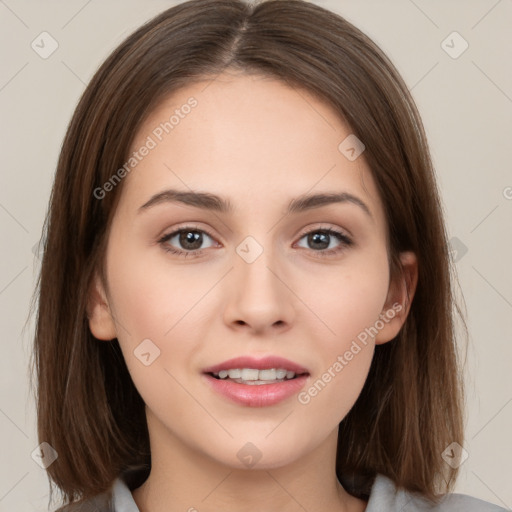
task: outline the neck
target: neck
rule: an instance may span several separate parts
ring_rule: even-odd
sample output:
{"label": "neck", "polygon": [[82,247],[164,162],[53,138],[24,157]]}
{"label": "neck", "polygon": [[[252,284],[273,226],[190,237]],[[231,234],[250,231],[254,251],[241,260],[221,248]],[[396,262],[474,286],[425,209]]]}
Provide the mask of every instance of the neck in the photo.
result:
{"label": "neck", "polygon": [[143,485],[132,492],[140,512],[211,512],[220,510],[242,512],[304,512],[322,512],[326,510],[340,512],[359,512],[365,510],[365,502],[357,499],[346,492],[338,481],[335,472],[335,462],[337,431],[332,433],[320,447],[284,466],[262,469],[239,469],[224,465],[193,448],[183,444],[166,428],[148,414],[148,424],[151,442],[152,464],[150,475]]}

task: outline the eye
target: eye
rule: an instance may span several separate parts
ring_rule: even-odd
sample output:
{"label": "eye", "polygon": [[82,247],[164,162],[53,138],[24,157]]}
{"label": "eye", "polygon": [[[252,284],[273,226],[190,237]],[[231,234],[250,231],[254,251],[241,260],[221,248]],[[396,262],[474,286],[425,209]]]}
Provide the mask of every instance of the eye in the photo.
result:
{"label": "eye", "polygon": [[203,248],[205,238],[212,240],[214,239],[205,231],[192,226],[186,226],[165,235],[157,241],[168,252],[186,256],[199,256],[202,252],[203,249],[214,246],[213,243]]}
{"label": "eye", "polygon": [[[321,228],[309,231],[302,236],[300,240],[305,239],[307,246],[304,248],[311,248],[321,257],[333,255],[338,253],[353,245],[353,241],[348,236],[341,232],[331,228]],[[332,248],[333,242],[338,245],[336,247]]]}
{"label": "eye", "polygon": [[[213,242],[213,237],[204,230],[194,226],[185,226],[161,237],[158,242],[166,252],[186,257],[196,257],[201,255],[204,249],[216,246]],[[332,228],[318,228],[305,233],[301,236],[300,240],[306,239],[306,248],[299,243],[298,246],[313,250],[319,257],[326,257],[337,254],[349,247],[353,245],[353,241],[345,234]],[[211,240],[210,244],[204,247],[205,239]]]}

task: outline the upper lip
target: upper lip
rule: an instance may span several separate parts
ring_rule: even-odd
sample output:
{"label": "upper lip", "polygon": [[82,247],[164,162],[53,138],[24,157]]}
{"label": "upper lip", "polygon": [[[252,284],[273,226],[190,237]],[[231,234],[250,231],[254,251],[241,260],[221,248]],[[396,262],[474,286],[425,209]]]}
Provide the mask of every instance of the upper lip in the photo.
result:
{"label": "upper lip", "polygon": [[278,369],[284,369],[288,371],[292,371],[296,374],[308,373],[307,369],[294,362],[278,356],[268,356],[261,358],[257,358],[249,356],[242,356],[230,359],[223,362],[207,368],[202,371],[205,373],[217,373],[223,370],[238,369],[248,368],[249,369],[256,369],[260,370],[273,368]]}

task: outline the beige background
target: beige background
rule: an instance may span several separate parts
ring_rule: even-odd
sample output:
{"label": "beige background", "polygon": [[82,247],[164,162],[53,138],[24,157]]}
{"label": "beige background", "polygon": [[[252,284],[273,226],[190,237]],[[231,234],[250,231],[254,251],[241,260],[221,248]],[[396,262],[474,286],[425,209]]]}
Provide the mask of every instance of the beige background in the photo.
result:
{"label": "beige background", "polygon": [[[391,0],[319,0],[314,2],[340,13],[373,38],[388,53],[411,88],[425,124],[439,178],[450,237],[457,237],[453,244],[457,270],[467,306],[470,339],[467,372],[468,411],[465,448],[470,456],[463,464],[456,491],[476,496],[508,508],[512,507],[511,469],[512,393],[510,366],[512,359],[512,275],[509,268],[512,260],[512,174],[511,170],[512,80],[512,0]],[[28,389],[28,362],[33,322],[22,332],[39,264],[32,251],[39,238],[61,141],[77,100],[97,67],[113,48],[145,20],[178,2],[158,0],[94,0],[44,1],[0,0],[0,37],[2,64],[0,72],[1,152],[0,191],[0,234],[2,242],[0,273],[0,299],[2,347],[0,362],[0,511],[32,512],[46,510],[47,483],[44,472],[30,456],[36,445],[34,404]],[[56,51],[44,60],[30,45],[45,30],[59,43]],[[466,40],[469,46],[459,57],[453,58],[464,48]]]}

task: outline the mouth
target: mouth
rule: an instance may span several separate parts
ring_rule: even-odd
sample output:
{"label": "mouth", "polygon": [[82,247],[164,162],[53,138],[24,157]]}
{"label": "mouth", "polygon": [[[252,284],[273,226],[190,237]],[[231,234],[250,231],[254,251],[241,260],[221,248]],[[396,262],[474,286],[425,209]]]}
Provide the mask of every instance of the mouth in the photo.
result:
{"label": "mouth", "polygon": [[270,383],[281,382],[294,379],[298,377],[309,373],[307,369],[296,363],[287,359],[277,356],[269,356],[261,358],[257,358],[248,356],[241,356],[223,362],[203,370],[203,373],[207,374],[216,379],[233,381],[240,383],[251,385],[258,385]]}
{"label": "mouth", "polygon": [[276,404],[297,393],[305,384],[310,374],[307,369],[291,361],[278,357],[271,356],[260,359],[249,357],[241,357],[233,359],[203,370],[203,374],[207,382],[214,391],[239,404],[254,407],[262,407]]}
{"label": "mouth", "polygon": [[233,368],[235,369],[223,370],[216,372],[208,372],[207,374],[216,379],[235,382],[240,384],[253,385],[265,385],[282,382],[295,379],[299,376],[307,374],[305,373],[301,373],[297,374],[293,371],[282,368],[254,369],[256,368]]}

